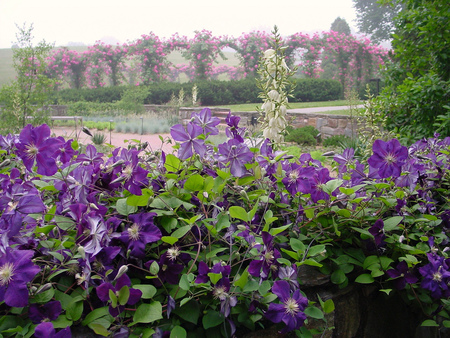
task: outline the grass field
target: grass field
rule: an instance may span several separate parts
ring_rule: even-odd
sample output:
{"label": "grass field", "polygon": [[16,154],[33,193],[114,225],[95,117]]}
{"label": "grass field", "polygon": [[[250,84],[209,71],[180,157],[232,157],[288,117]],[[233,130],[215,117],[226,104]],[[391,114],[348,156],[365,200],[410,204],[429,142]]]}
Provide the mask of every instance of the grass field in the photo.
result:
{"label": "grass field", "polygon": [[[7,84],[14,80],[15,76],[15,72],[13,66],[13,58],[12,60],[13,53],[12,49],[0,49],[0,87],[5,84]],[[230,66],[239,66],[239,61],[234,52],[223,52],[227,59],[226,60],[218,59],[218,65],[224,64]],[[174,64],[187,64],[188,62],[181,54],[179,51],[175,51],[168,55],[168,60]],[[84,46],[74,46],[69,48],[76,51],[80,53],[88,49]],[[54,50],[61,48],[63,47],[58,47]],[[180,78],[183,80],[183,77]]]}
{"label": "grass field", "polygon": [[[305,108],[325,107],[338,106],[344,106],[342,107],[348,106],[348,101],[344,100],[337,100],[335,101],[309,102],[294,102],[289,104],[290,109]],[[256,107],[261,105],[261,103],[250,103],[246,104],[242,104],[230,105],[219,106],[222,108],[227,108],[234,112],[242,112],[257,111]],[[350,113],[346,108],[341,110],[327,111],[322,112],[324,113],[336,115],[347,115]],[[362,100],[359,104],[363,104]]]}

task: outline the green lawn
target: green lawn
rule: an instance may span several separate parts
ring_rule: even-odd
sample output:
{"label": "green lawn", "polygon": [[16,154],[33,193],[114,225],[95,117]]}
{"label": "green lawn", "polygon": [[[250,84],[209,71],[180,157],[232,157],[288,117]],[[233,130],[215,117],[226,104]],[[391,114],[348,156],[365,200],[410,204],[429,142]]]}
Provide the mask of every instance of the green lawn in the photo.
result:
{"label": "green lawn", "polygon": [[[290,109],[303,108],[325,107],[336,106],[348,106],[348,101],[344,100],[337,100],[335,101],[308,102],[297,102],[289,103]],[[256,111],[256,107],[261,105],[261,103],[249,103],[247,104],[225,105],[219,107],[222,108],[227,108],[234,112],[243,112]],[[340,115],[344,114],[348,114],[347,108],[342,110],[334,111],[328,111],[325,113]],[[363,105],[363,100],[359,103]]]}

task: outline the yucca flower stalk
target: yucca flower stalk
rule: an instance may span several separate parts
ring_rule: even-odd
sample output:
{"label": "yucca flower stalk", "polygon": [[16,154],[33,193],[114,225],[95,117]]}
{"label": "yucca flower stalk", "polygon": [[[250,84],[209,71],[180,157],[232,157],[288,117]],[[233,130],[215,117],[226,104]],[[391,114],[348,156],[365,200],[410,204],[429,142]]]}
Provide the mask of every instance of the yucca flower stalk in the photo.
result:
{"label": "yucca flower stalk", "polygon": [[271,48],[265,51],[263,56],[260,61],[258,87],[262,90],[259,96],[263,101],[262,107],[258,109],[261,115],[260,120],[262,123],[263,136],[278,144],[284,142],[284,133],[288,124],[286,117],[288,105],[288,97],[292,92],[294,84],[288,80],[294,74],[295,70],[290,70],[286,64],[284,54],[286,47],[282,47],[282,39],[278,32],[277,25],[272,32],[273,38]]}

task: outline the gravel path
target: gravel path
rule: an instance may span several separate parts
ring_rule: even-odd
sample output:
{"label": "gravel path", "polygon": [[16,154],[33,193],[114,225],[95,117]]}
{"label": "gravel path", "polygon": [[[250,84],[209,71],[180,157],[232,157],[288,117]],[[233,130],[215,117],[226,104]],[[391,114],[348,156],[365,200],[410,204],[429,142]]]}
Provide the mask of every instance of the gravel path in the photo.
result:
{"label": "gravel path", "polygon": [[[149,146],[153,150],[158,150],[163,149],[166,153],[170,153],[173,151],[172,147],[173,143],[171,144],[163,143],[160,138],[160,136],[166,141],[170,138],[170,134],[161,134],[143,135],[127,133],[123,133],[111,132],[111,134],[107,131],[101,131],[106,137],[106,143],[109,143],[116,147],[127,147],[128,143],[124,141],[131,140],[138,140],[142,142],[148,142]],[[55,136],[62,136],[66,139],[75,139],[77,134],[80,143],[85,144],[93,144],[91,137],[84,133],[78,128],[76,134],[74,127],[54,127],[51,129]],[[99,131],[94,130],[90,130],[93,134]]]}

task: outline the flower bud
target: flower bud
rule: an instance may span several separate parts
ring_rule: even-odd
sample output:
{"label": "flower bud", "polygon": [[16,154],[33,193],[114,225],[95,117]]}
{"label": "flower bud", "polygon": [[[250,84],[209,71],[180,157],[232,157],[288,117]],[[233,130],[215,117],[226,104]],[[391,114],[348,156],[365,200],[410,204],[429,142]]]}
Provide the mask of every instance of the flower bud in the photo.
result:
{"label": "flower bud", "polygon": [[264,58],[268,59],[269,58],[273,57],[275,54],[275,50],[271,49],[269,49],[265,51],[264,54]]}
{"label": "flower bud", "polygon": [[119,278],[128,271],[128,266],[126,265],[122,265],[119,269],[119,270],[114,280],[117,280]]}
{"label": "flower bud", "polygon": [[83,246],[79,246],[77,249],[78,252],[81,256],[84,261],[85,258],[85,251]]}

